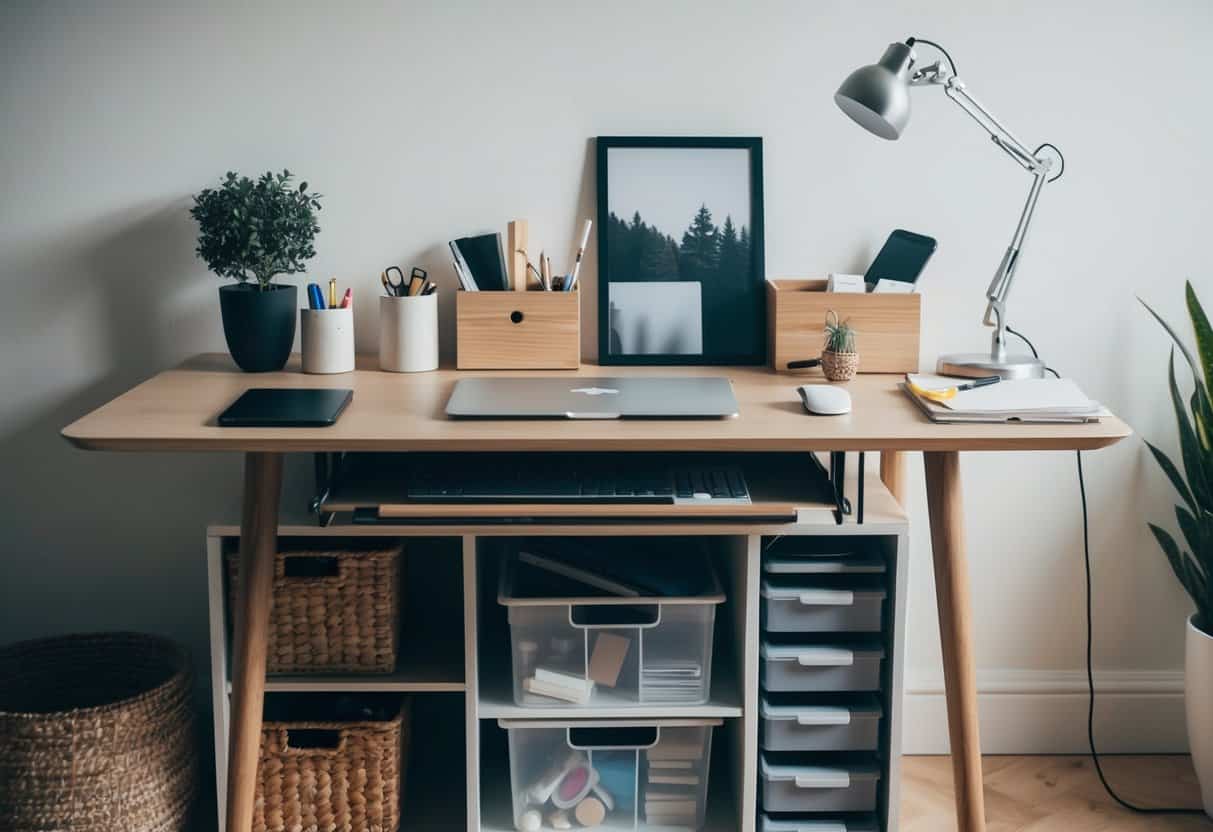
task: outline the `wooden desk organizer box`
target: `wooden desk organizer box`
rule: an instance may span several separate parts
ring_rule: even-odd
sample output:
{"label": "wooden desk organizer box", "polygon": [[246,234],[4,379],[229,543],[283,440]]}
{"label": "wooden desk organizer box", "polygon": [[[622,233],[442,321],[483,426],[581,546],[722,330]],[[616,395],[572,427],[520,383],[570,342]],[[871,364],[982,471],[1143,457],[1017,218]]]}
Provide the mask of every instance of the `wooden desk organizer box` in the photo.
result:
{"label": "wooden desk organizer box", "polygon": [[508,267],[512,291],[457,291],[456,296],[456,365],[459,370],[522,369],[577,369],[580,364],[580,298],[579,285],[572,292],[528,290],[526,259],[522,252],[526,249],[528,232],[526,220],[515,220],[509,224],[509,250]]}
{"label": "wooden desk organizer box", "polygon": [[774,370],[785,373],[789,361],[820,357],[824,343],[824,331],[827,312],[834,309],[840,320],[848,320],[855,329],[860,373],[901,373],[918,371],[921,316],[921,294],[830,293],[826,291],[827,281],[818,279],[774,279],[767,282],[769,352]]}

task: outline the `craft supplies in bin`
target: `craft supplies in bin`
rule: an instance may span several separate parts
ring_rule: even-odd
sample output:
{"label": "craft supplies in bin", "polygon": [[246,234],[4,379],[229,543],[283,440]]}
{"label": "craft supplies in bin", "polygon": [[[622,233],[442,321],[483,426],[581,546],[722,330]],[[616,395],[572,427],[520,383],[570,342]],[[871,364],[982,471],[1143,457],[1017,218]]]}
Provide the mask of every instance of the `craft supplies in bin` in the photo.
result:
{"label": "craft supplies in bin", "polygon": [[159,832],[184,832],[191,828],[191,805],[197,792],[197,756],[189,658],[183,649],[165,639],[131,632],[64,636],[16,643],[0,649],[0,830],[155,830]]}
{"label": "craft supplies in bin", "polygon": [[[287,548],[275,554],[267,665],[270,674],[354,672],[367,673],[389,673],[395,670],[398,647],[403,563],[400,544],[358,544],[334,549]],[[229,605],[235,609],[240,578],[238,551],[227,553]]]}
{"label": "craft supplies in bin", "polygon": [[409,729],[410,700],[396,695],[313,695],[267,698],[258,765],[252,832],[290,832],[308,828],[396,832],[401,826],[402,773],[406,770]]}
{"label": "craft supplies in bin", "polygon": [[760,779],[762,807],[767,812],[874,812],[877,804],[877,785],[880,778],[880,768],[874,763],[851,763],[818,766],[810,765],[775,764],[764,753],[760,763]]}
{"label": "craft supplies in bin", "polygon": [[[649,566],[629,572],[627,566],[647,560],[629,541],[612,542],[619,550],[601,554],[592,567],[559,555],[522,550],[506,559],[501,575],[499,603],[507,607],[510,629],[515,703],[525,706],[664,704],[703,704],[710,696],[715,610],[725,598],[709,558],[701,549],[684,556],[666,551],[662,560],[648,555]],[[609,576],[598,571],[610,565],[614,570]]]}
{"label": "craft supplies in bin", "polygon": [[653,827],[697,830],[704,826],[712,730],[721,720],[677,720],[603,721],[499,720],[508,733],[514,828],[531,831],[595,826],[625,831]]}

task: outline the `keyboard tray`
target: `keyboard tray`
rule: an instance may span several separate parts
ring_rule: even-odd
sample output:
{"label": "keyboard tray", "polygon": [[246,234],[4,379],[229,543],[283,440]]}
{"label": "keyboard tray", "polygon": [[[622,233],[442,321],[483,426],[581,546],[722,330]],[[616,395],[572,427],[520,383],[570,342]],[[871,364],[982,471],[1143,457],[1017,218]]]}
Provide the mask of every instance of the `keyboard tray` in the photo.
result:
{"label": "keyboard tray", "polygon": [[[544,464],[546,454],[488,453],[347,454],[332,489],[320,505],[323,512],[359,512],[361,518],[377,517],[380,522],[425,520],[548,518],[561,519],[714,520],[741,519],[777,522],[819,522],[831,519],[834,506],[831,484],[808,454],[751,454],[729,453],[701,454],[609,454],[612,465],[625,467],[631,456],[638,465],[737,467],[742,472],[749,490],[750,502],[706,501],[702,504],[649,502],[613,503],[583,500],[552,502],[527,502],[516,497],[500,503],[485,502],[465,503],[410,500],[406,472],[410,466],[425,465],[456,467],[464,464],[483,465],[486,460],[507,470],[523,470]],[[579,454],[581,459],[595,454]]]}

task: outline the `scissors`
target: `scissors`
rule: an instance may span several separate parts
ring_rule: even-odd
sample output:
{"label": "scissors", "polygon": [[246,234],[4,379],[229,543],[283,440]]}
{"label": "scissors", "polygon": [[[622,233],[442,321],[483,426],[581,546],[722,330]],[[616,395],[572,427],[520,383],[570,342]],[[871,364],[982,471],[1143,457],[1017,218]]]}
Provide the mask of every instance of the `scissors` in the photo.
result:
{"label": "scissors", "polygon": [[[399,267],[394,265],[389,267],[381,273],[381,281],[388,296],[401,297],[405,295],[407,289],[408,281]],[[392,279],[393,273],[398,277],[399,283]]]}

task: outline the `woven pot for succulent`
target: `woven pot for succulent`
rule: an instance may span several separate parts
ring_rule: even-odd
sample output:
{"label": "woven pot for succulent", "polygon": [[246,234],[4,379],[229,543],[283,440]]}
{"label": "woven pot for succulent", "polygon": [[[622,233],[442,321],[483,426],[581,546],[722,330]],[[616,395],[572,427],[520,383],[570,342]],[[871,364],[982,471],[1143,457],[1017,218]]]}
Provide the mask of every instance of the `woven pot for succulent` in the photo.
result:
{"label": "woven pot for succulent", "polygon": [[821,359],[823,372],[827,379],[834,382],[851,380],[856,375],[859,364],[859,356],[856,350],[856,333],[847,321],[840,321],[835,310],[828,310],[825,329],[825,344]]}
{"label": "woven pot for succulent", "polygon": [[262,729],[252,832],[295,832],[302,829],[318,832],[397,832],[401,819],[402,770],[407,746],[409,700],[397,705],[389,711],[354,720],[277,720],[269,713]]}
{"label": "woven pot for succulent", "polygon": [[[268,673],[360,672],[367,673],[389,673],[395,670],[397,656],[402,562],[400,545],[377,548],[334,550],[285,550],[275,555],[267,666]],[[229,604],[235,609],[240,577],[236,551],[228,554]]]}
{"label": "woven pot for succulent", "polygon": [[8,832],[136,832],[181,832],[186,829],[197,785],[194,721],[190,703],[191,677],[187,654],[171,641],[133,632],[56,637],[19,643],[0,649],[0,828]]}

